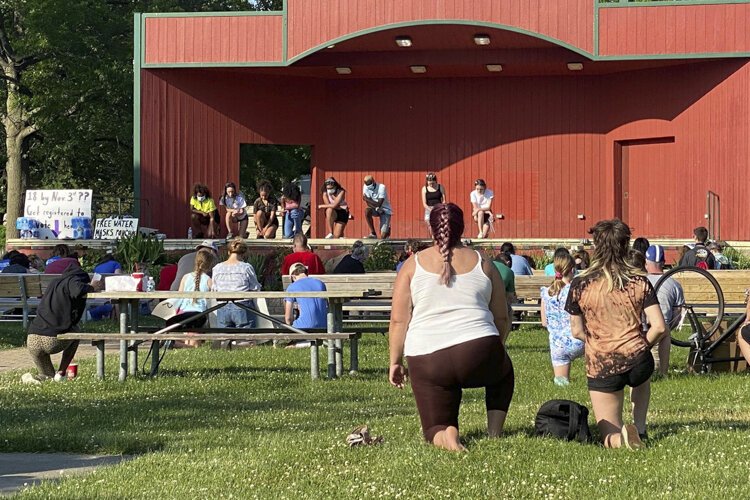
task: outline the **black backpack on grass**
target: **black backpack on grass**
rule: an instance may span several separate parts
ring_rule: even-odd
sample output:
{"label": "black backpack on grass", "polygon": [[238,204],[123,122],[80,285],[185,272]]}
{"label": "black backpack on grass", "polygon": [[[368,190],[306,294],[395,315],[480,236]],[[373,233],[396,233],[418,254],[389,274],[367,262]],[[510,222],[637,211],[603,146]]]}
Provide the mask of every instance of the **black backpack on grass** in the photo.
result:
{"label": "black backpack on grass", "polygon": [[589,408],[573,401],[567,400],[551,400],[542,405],[535,418],[535,435],[540,436],[551,436],[570,441],[577,441],[584,443],[591,441],[591,435],[588,423]]}

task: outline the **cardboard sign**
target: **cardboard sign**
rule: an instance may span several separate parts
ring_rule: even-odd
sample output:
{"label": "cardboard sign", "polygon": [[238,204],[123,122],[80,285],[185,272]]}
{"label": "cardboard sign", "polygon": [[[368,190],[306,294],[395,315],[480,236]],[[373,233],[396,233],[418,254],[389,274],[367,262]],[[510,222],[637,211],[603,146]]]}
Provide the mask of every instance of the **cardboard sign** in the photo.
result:
{"label": "cardboard sign", "polygon": [[139,219],[135,218],[113,218],[96,219],[95,227],[93,235],[93,239],[101,239],[114,240],[131,235],[137,232]]}
{"label": "cardboard sign", "polygon": [[76,217],[91,217],[92,190],[64,190],[28,190],[25,197],[24,216],[39,221],[40,225],[40,238],[73,238],[72,219]]}

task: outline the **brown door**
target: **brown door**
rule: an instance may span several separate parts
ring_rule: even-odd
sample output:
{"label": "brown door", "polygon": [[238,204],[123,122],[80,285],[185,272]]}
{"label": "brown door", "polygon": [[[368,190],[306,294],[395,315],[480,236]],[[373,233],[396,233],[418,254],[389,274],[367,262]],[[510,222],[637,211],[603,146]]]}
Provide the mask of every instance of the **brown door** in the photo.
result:
{"label": "brown door", "polygon": [[674,137],[617,142],[615,146],[616,192],[620,198],[616,199],[615,210],[617,215],[630,226],[634,236],[657,237],[679,237],[676,230],[672,217],[668,216],[674,209],[677,199],[677,182],[668,174],[674,171],[671,167],[673,159]]}

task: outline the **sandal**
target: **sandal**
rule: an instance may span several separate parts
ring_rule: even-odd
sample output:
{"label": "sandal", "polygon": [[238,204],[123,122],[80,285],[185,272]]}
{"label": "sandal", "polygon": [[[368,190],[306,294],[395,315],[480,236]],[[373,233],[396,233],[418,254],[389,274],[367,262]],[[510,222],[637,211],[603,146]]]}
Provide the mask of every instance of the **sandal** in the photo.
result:
{"label": "sandal", "polygon": [[347,436],[346,441],[349,446],[352,447],[359,445],[374,445],[383,443],[384,439],[383,436],[372,437],[369,433],[368,427],[367,425],[363,425],[354,428],[351,433]]}

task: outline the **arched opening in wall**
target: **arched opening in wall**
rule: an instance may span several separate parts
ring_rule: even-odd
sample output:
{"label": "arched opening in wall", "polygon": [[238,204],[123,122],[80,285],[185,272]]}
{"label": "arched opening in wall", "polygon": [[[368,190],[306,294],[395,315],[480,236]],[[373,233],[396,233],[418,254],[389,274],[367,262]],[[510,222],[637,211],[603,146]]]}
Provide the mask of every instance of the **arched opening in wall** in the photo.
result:
{"label": "arched opening in wall", "polygon": [[250,239],[260,237],[254,216],[259,198],[259,184],[267,181],[271,187],[269,198],[274,197],[279,203],[276,212],[278,227],[273,237],[280,239],[284,234],[285,215],[280,212],[285,208],[282,202],[282,191],[291,183],[301,191],[300,209],[304,210],[302,230],[309,235],[310,225],[311,174],[312,145],[245,144],[240,144],[239,188],[245,195],[249,210],[249,219],[248,230]]}

